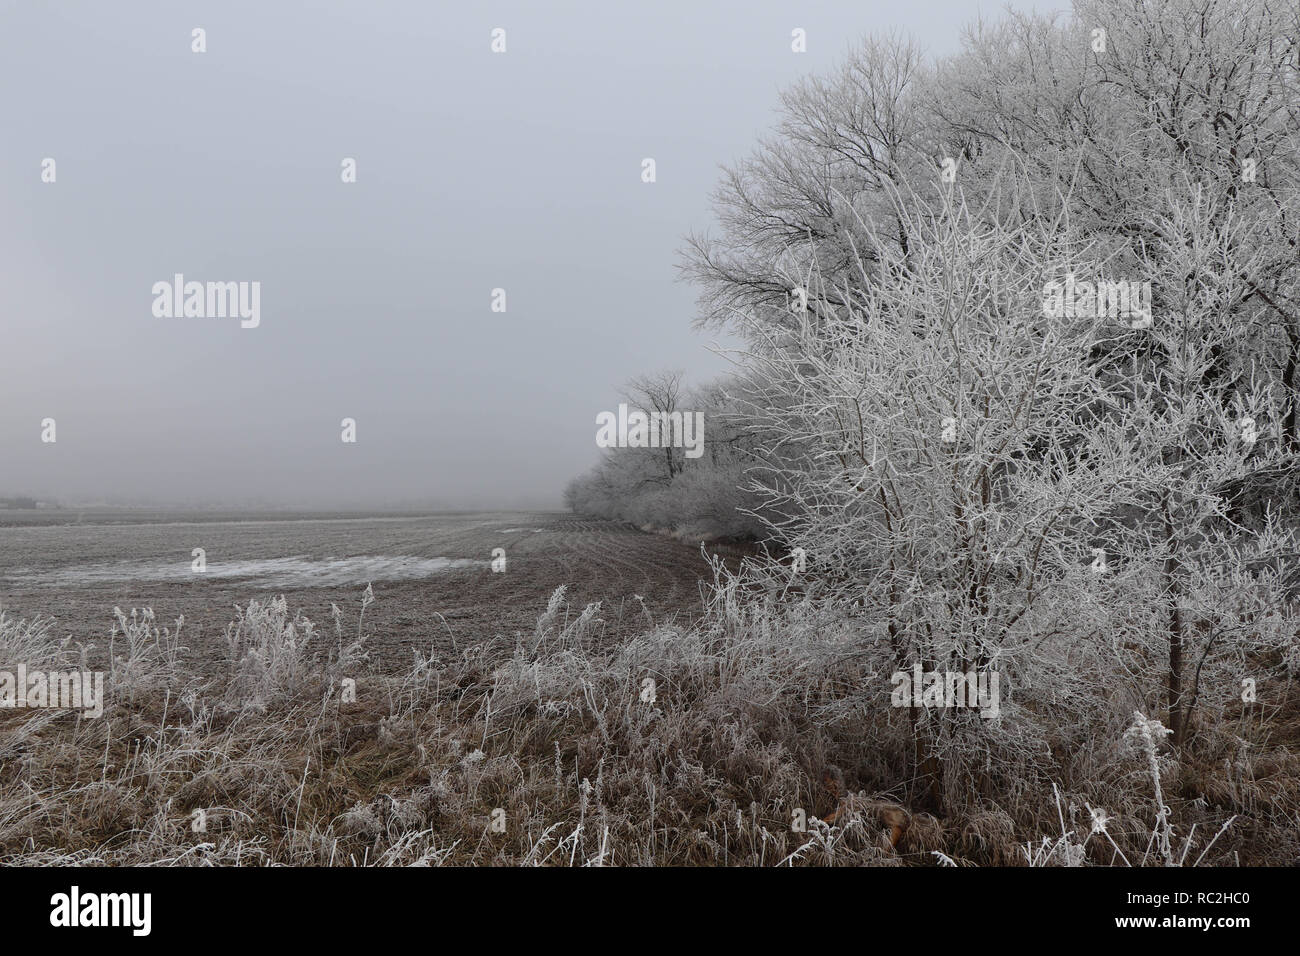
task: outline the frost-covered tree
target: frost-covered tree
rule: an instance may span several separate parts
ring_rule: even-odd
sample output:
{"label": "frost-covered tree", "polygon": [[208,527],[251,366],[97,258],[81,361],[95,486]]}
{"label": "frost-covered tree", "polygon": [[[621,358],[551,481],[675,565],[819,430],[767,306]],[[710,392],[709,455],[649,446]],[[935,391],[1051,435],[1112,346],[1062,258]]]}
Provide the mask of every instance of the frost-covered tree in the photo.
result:
{"label": "frost-covered tree", "polygon": [[[728,175],[717,197],[722,236],[693,238],[685,270],[702,284],[705,322],[730,323],[745,334],[753,419],[772,429],[754,484],[771,506],[775,531],[808,555],[810,590],[861,608],[865,654],[887,668],[1000,669],[1058,715],[1165,710],[1175,746],[1191,742],[1197,707],[1228,707],[1246,678],[1296,666],[1289,579],[1297,550],[1287,522],[1298,510],[1277,491],[1297,470],[1297,112],[1296,8],[1263,0],[1176,0],[1160,5],[1088,0],[1068,22],[1023,15],[968,32],[964,54],[929,68],[901,41],[864,46],[835,77],[804,83],[786,96],[779,134]],[[936,800],[995,772],[989,736],[1009,733],[950,712],[910,713],[917,768]],[[1044,304],[1064,285],[1083,290],[1076,300]]]}
{"label": "frost-covered tree", "polygon": [[[776,439],[764,447],[770,466],[754,472],[757,487],[786,518],[778,523],[783,535],[807,554],[808,574],[839,601],[863,608],[864,644],[886,673],[919,665],[928,671],[1020,673],[1043,636],[1071,630],[1062,591],[1078,590],[1090,555],[1083,527],[1093,516],[1114,510],[1120,489],[1105,470],[1079,474],[1079,410],[1098,403],[1103,387],[1087,358],[1107,330],[1096,318],[1048,319],[1041,308],[1044,283],[1071,263],[1064,236],[982,223],[951,187],[933,207],[906,224],[911,236],[907,253],[885,243],[873,251],[883,277],[842,305],[823,300],[800,316],[798,330],[757,353],[750,367],[755,383],[753,416],[769,421]],[[970,778],[968,738],[983,733],[965,714],[910,708],[917,772],[929,780],[933,800],[940,804],[945,787]]]}
{"label": "frost-covered tree", "polygon": [[[1300,309],[1300,67],[1300,9],[1280,0],[1170,0],[1156,5],[1119,0],[1079,0],[1070,19],[1015,13],[967,29],[962,53],[929,66],[914,46],[898,37],[864,43],[830,77],[807,79],[782,95],[780,124],[750,158],[728,169],[714,199],[719,231],[690,237],[682,270],[700,286],[703,323],[767,330],[771,339],[790,329],[796,309],[845,304],[845,297],[879,280],[881,248],[907,255],[917,217],[933,201],[943,173],[956,181],[979,217],[1011,226],[1032,219],[1048,224],[1064,213],[1073,232],[1096,243],[1110,275],[1151,279],[1153,251],[1162,247],[1154,224],[1195,192],[1206,208],[1234,220],[1232,230],[1252,271],[1238,275],[1249,293],[1233,306],[1250,324],[1217,351],[1211,374],[1233,377],[1244,368],[1279,383],[1276,439],[1300,452]],[[1128,366],[1134,358],[1123,341],[1099,344],[1096,361]],[[1010,190],[1002,173],[1009,163],[1021,170]],[[1159,364],[1165,356],[1154,350],[1142,357]],[[1158,307],[1164,287],[1153,282]]]}

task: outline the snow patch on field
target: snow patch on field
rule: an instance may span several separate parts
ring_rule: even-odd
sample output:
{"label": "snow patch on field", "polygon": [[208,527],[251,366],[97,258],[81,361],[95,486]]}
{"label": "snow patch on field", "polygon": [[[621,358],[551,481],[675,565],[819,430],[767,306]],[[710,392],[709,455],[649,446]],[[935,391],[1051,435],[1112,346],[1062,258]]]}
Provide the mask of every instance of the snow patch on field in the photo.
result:
{"label": "snow patch on field", "polygon": [[59,587],[128,581],[184,581],[205,579],[247,579],[253,586],[269,588],[315,587],[364,584],[373,581],[419,579],[455,569],[488,566],[486,561],[440,557],[430,558],[380,555],[314,559],[305,555],[255,560],[223,561],[209,557],[206,572],[194,572],[189,556],[170,562],[149,561],[89,564],[52,570],[16,569],[5,580],[14,585]]}

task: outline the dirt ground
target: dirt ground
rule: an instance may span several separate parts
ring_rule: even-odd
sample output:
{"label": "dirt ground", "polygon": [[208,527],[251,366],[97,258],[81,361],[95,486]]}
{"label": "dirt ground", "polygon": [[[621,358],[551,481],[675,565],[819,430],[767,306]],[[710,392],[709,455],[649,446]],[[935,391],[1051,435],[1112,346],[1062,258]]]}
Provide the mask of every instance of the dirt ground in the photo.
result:
{"label": "dirt ground", "polygon": [[[184,615],[183,642],[193,659],[221,660],[224,631],[236,605],[284,594],[291,608],[301,608],[333,642],[332,603],[343,611],[345,628],[355,631],[365,581],[314,587],[308,580],[270,589],[255,577],[230,578],[189,572],[192,548],[202,547],[213,570],[224,561],[273,560],[293,555],[321,561],[358,555],[389,555],[470,560],[476,563],[412,580],[373,580],[375,602],[366,610],[364,626],[373,660],[383,669],[410,665],[413,651],[444,653],[495,638],[512,642],[515,631],[530,632],[556,586],[569,585],[566,601],[574,617],[590,602],[600,601],[605,633],[612,640],[663,620],[687,621],[702,610],[703,581],[712,579],[699,547],[623,525],[557,513],[510,512],[391,517],[110,514],[0,516],[0,610],[12,617],[52,617],[54,634],[106,649],[114,609],[152,607],[161,624]],[[172,580],[102,580],[118,567],[123,578],[137,573],[139,566],[166,567]],[[494,574],[490,562],[496,547],[506,551],[506,571]],[[711,546],[735,565],[739,551]]]}

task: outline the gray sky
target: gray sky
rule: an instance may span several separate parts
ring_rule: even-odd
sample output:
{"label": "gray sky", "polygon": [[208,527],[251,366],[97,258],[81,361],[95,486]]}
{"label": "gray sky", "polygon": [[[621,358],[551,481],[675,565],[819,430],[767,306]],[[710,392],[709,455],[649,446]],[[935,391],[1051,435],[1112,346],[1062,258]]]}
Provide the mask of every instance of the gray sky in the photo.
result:
{"label": "gray sky", "polygon": [[[675,277],[676,254],[686,231],[706,226],[719,164],[743,157],[773,121],[778,91],[801,75],[830,69],[858,37],[895,28],[913,35],[933,54],[955,50],[961,23],[1001,8],[968,0],[553,2],[93,2],[0,2],[0,494],[167,503],[277,504],[299,507],[558,507],[562,484],[597,460],[595,414],[617,406],[619,385],[636,373],[682,367],[694,383],[726,370],[707,337],[692,331],[695,290]],[[151,287],[179,272],[188,280],[261,282],[261,326],[243,330],[237,318],[155,318]],[[357,443],[340,441],[341,418],[357,419]],[[357,159],[357,183],[339,181],[343,157]],[[793,28],[807,30],[808,53],[790,52]],[[41,419],[57,420],[57,443],[41,443]],[[492,28],[506,29],[507,53],[490,52]],[[192,28],[206,29],[207,53],[191,53]],[[641,183],[642,158],[656,159],[657,183]],[[508,311],[491,312],[491,289],[505,288]],[[57,161],[57,182],[40,182],[44,158]],[[1065,0],[1025,1],[1016,6],[1061,9]]]}

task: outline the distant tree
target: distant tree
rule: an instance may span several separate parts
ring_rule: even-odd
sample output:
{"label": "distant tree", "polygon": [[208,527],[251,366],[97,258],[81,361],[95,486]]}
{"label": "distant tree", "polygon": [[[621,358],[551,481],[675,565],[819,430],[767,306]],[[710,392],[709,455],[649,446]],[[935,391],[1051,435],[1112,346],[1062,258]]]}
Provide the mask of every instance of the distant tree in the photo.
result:
{"label": "distant tree", "polygon": [[[684,372],[675,370],[637,376],[629,382],[623,393],[633,407],[649,413],[657,413],[668,416],[681,412],[680,402]],[[682,450],[674,447],[671,442],[665,439],[659,453],[663,456],[665,483],[669,483],[681,471]]]}

